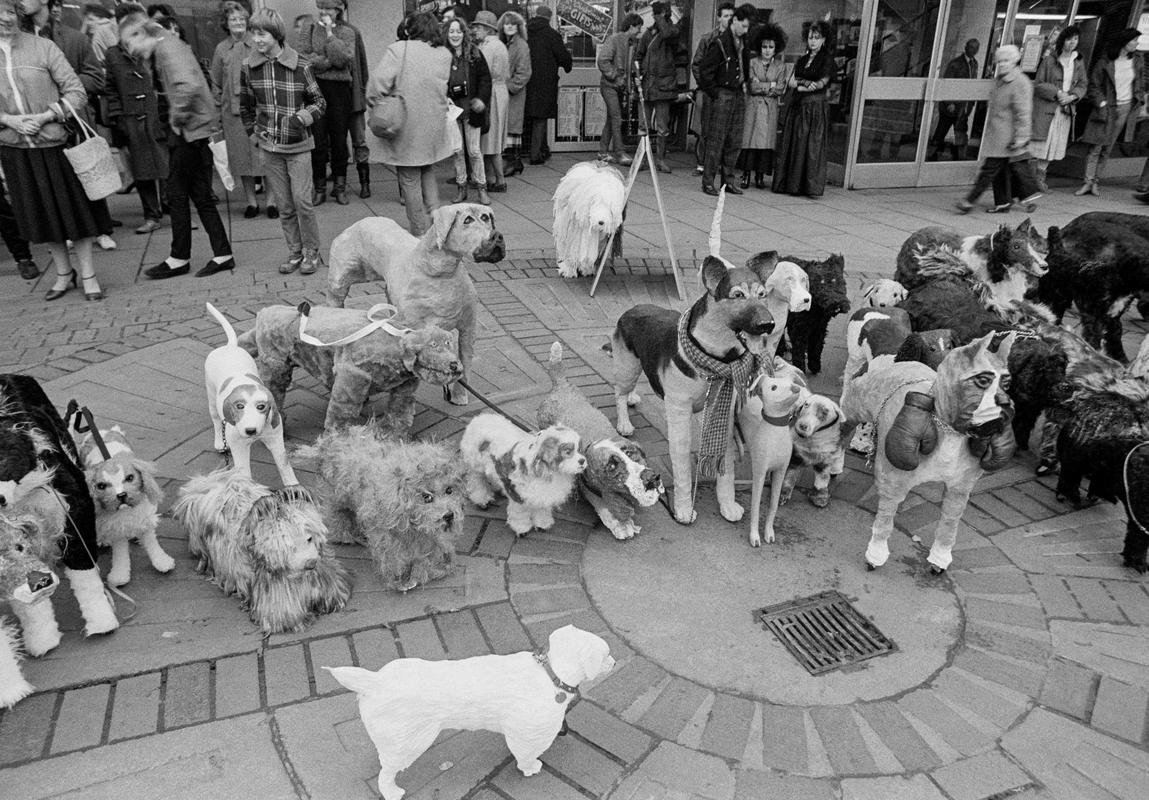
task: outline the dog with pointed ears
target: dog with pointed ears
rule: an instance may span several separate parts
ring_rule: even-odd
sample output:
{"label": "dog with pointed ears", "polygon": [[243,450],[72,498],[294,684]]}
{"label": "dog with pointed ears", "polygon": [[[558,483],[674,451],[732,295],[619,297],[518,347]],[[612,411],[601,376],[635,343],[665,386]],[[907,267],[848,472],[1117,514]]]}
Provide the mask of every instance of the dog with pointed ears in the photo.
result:
{"label": "dog with pointed ears", "polygon": [[[469,373],[474,353],[476,292],[468,270],[468,264],[500,262],[505,254],[504,238],[496,229],[493,211],[487,206],[463,203],[445,206],[432,212],[433,226],[421,237],[414,237],[393,220],[383,217],[368,217],[351,225],[333,241],[330,252],[327,295],[330,306],[342,307],[352,285],[374,280],[383,280],[388,301],[407,318],[459,333],[458,350],[464,377]],[[452,404],[465,405],[468,393],[455,382],[444,388],[445,395]]]}
{"label": "dog with pointed ears", "polygon": [[160,573],[169,573],[175,568],[175,560],[164,551],[157,539],[158,507],[163,498],[163,492],[155,479],[156,465],[138,457],[131,449],[119,425],[99,432],[99,439],[90,431],[79,444],[79,455],[85,470],[86,480],[96,508],[96,529],[99,545],[112,548],[112,567],[106,580],[113,586],[121,586],[129,582],[131,577],[130,542],[136,538],[143,547],[152,566]]}
{"label": "dog with pointed ears", "polygon": [[697,518],[693,503],[691,453],[693,448],[691,423],[694,413],[706,408],[699,454],[699,474],[717,476],[716,494],[722,516],[732,522],[740,521],[745,511],[734,497],[734,443],[733,432],[735,401],[742,396],[771,352],[768,338],[785,327],[776,323],[770,309],[770,280],[779,261],[776,252],[759,254],[746,266],[736,266],[718,255],[717,228],[725,190],[720,190],[719,204],[711,231],[711,252],[702,263],[700,278],[705,293],[683,313],[647,304],[632,307],[618,319],[611,343],[618,432],[625,437],[635,433],[628,409],[641,401],[635,389],[639,376],[645,374],[655,394],[664,401],[674,485],[674,515],[679,523],[690,524]]}
{"label": "dog with pointed ears", "polygon": [[207,311],[223,326],[228,342],[209,353],[204,365],[209,414],[213,427],[213,446],[219,452],[230,451],[236,470],[251,478],[250,454],[253,443],[260,440],[269,450],[284,485],[297,485],[298,481],[288,459],[284,441],[282,417],[273,393],[263,381],[254,358],[238,344],[238,337],[232,325],[211,303],[206,303]]}

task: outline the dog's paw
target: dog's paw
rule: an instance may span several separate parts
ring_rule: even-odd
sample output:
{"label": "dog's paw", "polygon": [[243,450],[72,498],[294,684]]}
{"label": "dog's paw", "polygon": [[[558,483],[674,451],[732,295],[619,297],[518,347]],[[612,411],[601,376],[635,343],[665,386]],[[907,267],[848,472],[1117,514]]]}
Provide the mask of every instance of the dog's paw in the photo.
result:
{"label": "dog's paw", "polygon": [[525,777],[530,777],[540,773],[542,766],[542,762],[537,759],[530,762],[517,764],[519,769]]}
{"label": "dog's paw", "polygon": [[687,525],[692,524],[697,518],[697,513],[689,502],[680,504],[676,502],[675,505],[674,515],[677,522]]}
{"label": "dog's paw", "polygon": [[740,504],[736,502],[731,502],[726,504],[720,504],[720,512],[724,519],[730,522],[738,522],[743,518],[745,511],[744,507]]}
{"label": "dog's paw", "polygon": [[444,399],[452,405],[463,406],[467,406],[469,399],[469,392],[457,382],[443,388]]}
{"label": "dog's paw", "polygon": [[749,542],[752,548],[757,548],[761,546],[761,539],[760,534],[756,531],[752,531],[749,535]]}
{"label": "dog's paw", "polygon": [[788,488],[784,487],[781,492],[779,498],[779,507],[787,504],[791,498],[793,491],[792,487]]}
{"label": "dog's paw", "polygon": [[809,499],[812,505],[818,508],[824,508],[828,506],[830,502],[830,493],[828,489],[822,489],[820,490],[816,490],[809,495]]}
{"label": "dog's paw", "polygon": [[175,560],[170,555],[164,554],[158,554],[152,561],[153,568],[162,573],[169,573],[175,568],[176,564]]}
{"label": "dog's paw", "polygon": [[930,573],[935,576],[939,576],[945,573],[946,569],[934,565],[930,565]]}
{"label": "dog's paw", "polygon": [[130,582],[130,570],[126,569],[113,569],[108,573],[107,580],[110,585],[117,587],[125,585]]}
{"label": "dog's paw", "polygon": [[24,630],[23,647],[28,656],[39,657],[56,648],[62,640],[62,633],[57,629],[45,631],[33,630]]}
{"label": "dog's paw", "polygon": [[766,528],[765,535],[765,541],[770,544],[774,543],[776,539],[775,529],[771,526]]}
{"label": "dog's paw", "polygon": [[629,419],[625,420],[620,419],[616,425],[616,429],[621,436],[626,437],[633,435],[635,429],[633,424]]}

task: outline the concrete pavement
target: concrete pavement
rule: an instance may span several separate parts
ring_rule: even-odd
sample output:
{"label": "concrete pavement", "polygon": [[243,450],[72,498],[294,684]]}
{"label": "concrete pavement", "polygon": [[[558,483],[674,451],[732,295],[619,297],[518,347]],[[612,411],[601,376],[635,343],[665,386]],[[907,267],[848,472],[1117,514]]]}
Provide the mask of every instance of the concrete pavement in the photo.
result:
{"label": "concrete pavement", "polygon": [[[350,606],[301,633],[261,639],[236,603],[195,575],[182,528],[165,517],[159,533],[179,565],[171,575],[156,575],[137,548],[117,633],[85,642],[75,602],[64,588],[55,598],[65,642],[23,670],[40,691],[0,717],[0,783],[5,797],[373,797],[377,764],[351,698],[319,667],[353,663],[375,668],[395,657],[451,658],[528,649],[568,621],[604,635],[619,663],[612,675],[585,689],[537,777],[523,779],[498,735],[449,732],[398,780],[411,797],[528,800],[558,798],[848,798],[852,800],[1026,798],[1142,798],[1149,783],[1149,599],[1145,579],[1118,566],[1124,514],[1112,505],[1071,512],[1054,498],[1051,480],[1033,478],[1033,456],[1024,452],[1010,468],[983,479],[967,509],[950,573],[930,579],[916,534],[928,542],[940,510],[938,487],[924,487],[902,506],[890,562],[876,573],[863,570],[862,554],[876,501],[865,464],[851,457],[829,508],[819,511],[798,494],[779,516],[779,542],[754,551],[746,544],[746,525],[722,522],[708,487],[699,492],[699,522],[680,528],[657,506],[641,513],[642,534],[628,543],[615,542],[580,504],[569,504],[553,531],[515,540],[496,510],[469,513],[454,575],[405,595],[382,590],[361,548],[337,548],[357,579]],[[1,263],[0,370],[36,374],[59,406],[76,396],[105,424],[122,423],[138,452],[156,460],[170,498],[185,476],[217,465],[202,399],[202,358],[223,336],[202,308],[208,299],[244,327],[264,304],[322,300],[324,276],[279,276],[283,247],[278,222],[231,217],[239,271],[234,275],[146,282],[138,272],[166,256],[167,230],[136,237],[137,199],[113,197],[113,215],[123,219],[118,251],[96,255],[107,301],[87,304],[77,291],[52,304],[41,299],[51,278],[29,285]],[[610,406],[609,361],[601,349],[618,314],[639,301],[682,308],[667,272],[662,230],[647,178],[640,179],[628,213],[624,263],[588,298],[589,280],[561,281],[549,259],[549,195],[571,158],[559,157],[512,180],[510,193],[491,197],[509,249],[507,261],[475,271],[481,305],[476,386],[526,420],[549,385],[541,363],[554,339],[564,342],[570,375],[600,406]],[[898,246],[916,227],[943,223],[969,233],[990,231],[1002,217],[950,213],[956,190],[830,191],[818,202],[753,191],[727,199],[722,252],[732,259],[769,248],[808,257],[843,251],[853,300],[864,280],[890,275]],[[750,615],[755,608],[829,589],[839,589],[898,644],[898,652],[813,678]],[[662,185],[691,300],[695,260],[705,249],[713,204],[681,161]],[[375,198],[319,209],[326,241],[366,213],[402,217],[391,173],[375,182]],[[309,378],[289,391],[286,423],[292,444],[307,441],[321,429],[325,399]],[[1032,216],[1042,229],[1095,208],[1132,209],[1124,188],[1084,202],[1061,188]],[[453,438],[477,409],[445,406],[435,391],[422,389],[417,427],[422,437]],[[665,420],[649,398],[635,417],[638,438],[655,458],[665,458]],[[812,379],[813,390],[836,396],[844,353],[842,317],[831,327],[825,373]],[[349,304],[364,308],[376,299],[371,283],[358,287]],[[1137,347],[1146,325],[1127,319],[1127,347]],[[196,261],[207,260],[206,239],[196,232]],[[304,484],[315,482],[308,463],[296,465]],[[261,461],[256,474],[272,481],[274,469]]]}

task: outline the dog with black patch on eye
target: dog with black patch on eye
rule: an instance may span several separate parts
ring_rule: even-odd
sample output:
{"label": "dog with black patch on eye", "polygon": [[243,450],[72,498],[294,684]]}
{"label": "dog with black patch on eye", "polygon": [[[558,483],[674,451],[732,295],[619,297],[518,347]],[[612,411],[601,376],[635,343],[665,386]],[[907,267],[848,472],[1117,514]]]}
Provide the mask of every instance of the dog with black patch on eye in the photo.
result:
{"label": "dog with black patch on eye", "polygon": [[488,507],[498,492],[507,496],[507,524],[520,537],[536,528],[546,530],[554,525],[553,512],[569,498],[575,486],[576,477],[585,470],[588,461],[579,450],[580,438],[577,432],[563,425],[554,425],[533,433],[524,432],[499,414],[485,413],[477,416],[467,425],[460,442],[460,451],[466,473],[465,484],[469,499],[480,508]]}
{"label": "dog with black patch on eye", "polygon": [[213,350],[205,360],[204,370],[209,413],[213,427],[213,446],[219,452],[230,450],[236,470],[251,478],[250,451],[254,441],[262,441],[272,456],[284,486],[297,485],[298,481],[288,459],[283,436],[282,416],[271,392],[261,378],[258,366],[252,356],[237,344],[238,338],[232,324],[210,303],[206,303],[207,311],[223,326],[228,343]]}

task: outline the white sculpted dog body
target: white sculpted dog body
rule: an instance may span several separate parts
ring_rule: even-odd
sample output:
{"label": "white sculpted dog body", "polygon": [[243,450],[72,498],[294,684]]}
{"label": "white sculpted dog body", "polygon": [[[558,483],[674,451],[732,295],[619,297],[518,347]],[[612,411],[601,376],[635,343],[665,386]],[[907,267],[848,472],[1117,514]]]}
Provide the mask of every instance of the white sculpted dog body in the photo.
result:
{"label": "white sculpted dog body", "polygon": [[582,162],[571,167],[559,182],[553,197],[554,210],[552,232],[555,245],[558,272],[561,277],[568,278],[593,274],[602,248],[610,236],[623,222],[623,213],[626,200],[624,178],[616,168],[596,162]]}

